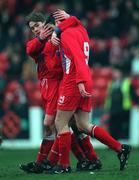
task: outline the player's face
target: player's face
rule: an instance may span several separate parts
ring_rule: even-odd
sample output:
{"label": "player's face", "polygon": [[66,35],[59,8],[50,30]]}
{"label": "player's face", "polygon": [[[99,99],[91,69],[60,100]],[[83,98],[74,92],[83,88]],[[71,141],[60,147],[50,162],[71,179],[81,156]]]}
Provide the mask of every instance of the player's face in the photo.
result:
{"label": "player's face", "polygon": [[41,22],[37,22],[31,21],[29,22],[29,26],[32,32],[35,36],[39,36],[40,35],[40,31],[44,25],[45,24]]}

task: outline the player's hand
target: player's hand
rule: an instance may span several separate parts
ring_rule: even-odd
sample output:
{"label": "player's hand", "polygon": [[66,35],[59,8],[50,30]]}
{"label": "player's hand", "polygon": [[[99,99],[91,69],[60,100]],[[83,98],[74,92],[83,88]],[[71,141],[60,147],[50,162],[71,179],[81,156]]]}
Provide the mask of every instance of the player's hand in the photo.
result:
{"label": "player's hand", "polygon": [[58,46],[60,43],[60,39],[58,38],[56,33],[54,31],[51,37],[51,41],[53,45]]}
{"label": "player's hand", "polygon": [[92,94],[86,91],[85,88],[84,83],[79,83],[78,85],[79,91],[82,97],[87,97],[85,98],[90,97],[92,96]]}
{"label": "player's hand", "polygon": [[56,21],[61,21],[66,19],[70,17],[70,15],[63,10],[58,9],[57,11],[53,13],[53,17],[54,17]]}
{"label": "player's hand", "polygon": [[54,28],[49,24],[48,24],[43,27],[42,28],[40,31],[40,39],[42,40],[46,39],[51,35],[52,35]]}

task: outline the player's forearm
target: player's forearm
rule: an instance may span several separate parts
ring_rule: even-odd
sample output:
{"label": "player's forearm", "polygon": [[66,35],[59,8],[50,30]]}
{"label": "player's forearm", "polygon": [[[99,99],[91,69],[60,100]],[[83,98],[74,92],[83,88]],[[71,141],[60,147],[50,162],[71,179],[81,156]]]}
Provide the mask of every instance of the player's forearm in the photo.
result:
{"label": "player's forearm", "polygon": [[87,82],[88,78],[87,80],[86,72],[85,74],[84,71],[76,66],[76,82],[77,84],[82,83],[83,83]]}
{"label": "player's forearm", "polygon": [[70,17],[60,23],[55,29],[56,34],[58,35],[65,30],[70,27],[74,27],[78,25],[79,25],[80,21],[74,16],[70,16]]}

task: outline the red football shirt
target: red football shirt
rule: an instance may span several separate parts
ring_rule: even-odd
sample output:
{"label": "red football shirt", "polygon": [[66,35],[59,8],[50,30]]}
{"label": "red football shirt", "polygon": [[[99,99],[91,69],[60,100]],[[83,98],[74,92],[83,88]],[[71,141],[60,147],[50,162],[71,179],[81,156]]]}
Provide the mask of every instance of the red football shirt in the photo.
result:
{"label": "red football shirt", "polygon": [[62,89],[63,95],[72,96],[80,95],[79,92],[77,84],[81,82],[85,83],[85,87],[87,91],[91,93],[92,91],[92,79],[90,69],[88,65],[89,53],[89,39],[86,31],[84,27],[81,24],[75,27],[71,27],[65,30],[61,35],[61,51],[62,63],[64,74],[62,85]]}
{"label": "red football shirt", "polygon": [[59,49],[60,48],[55,46],[50,42],[40,42],[38,38],[35,38],[27,42],[26,51],[28,55],[32,57],[37,65],[37,67],[38,79],[41,80],[44,78],[51,79],[56,79],[58,80],[62,78],[63,72],[61,64]]}

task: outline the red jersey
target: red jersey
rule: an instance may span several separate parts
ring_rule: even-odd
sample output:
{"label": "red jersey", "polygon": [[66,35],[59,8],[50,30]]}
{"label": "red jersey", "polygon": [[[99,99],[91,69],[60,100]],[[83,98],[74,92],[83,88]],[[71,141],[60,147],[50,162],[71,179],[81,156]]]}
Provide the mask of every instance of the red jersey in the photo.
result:
{"label": "red jersey", "polygon": [[32,57],[37,65],[37,67],[38,79],[41,80],[45,78],[48,79],[54,79],[59,80],[61,79],[63,74],[60,57],[59,48],[55,46],[50,42],[39,42],[41,41],[37,38],[35,38],[27,42],[27,44],[26,51],[28,55]]}
{"label": "red jersey", "polygon": [[74,96],[80,95],[77,84],[81,82],[83,82],[85,85],[86,90],[91,93],[92,93],[92,79],[90,69],[88,65],[89,53],[89,39],[86,31],[84,27],[80,23],[78,26],[74,27],[70,27],[64,31],[61,35],[61,49],[62,63],[64,74],[62,85],[62,90],[64,95],[72,96],[76,95]]}
{"label": "red jersey", "polygon": [[69,18],[61,22],[58,26],[58,29],[59,27],[61,31],[63,31],[70,27],[75,27],[82,24],[81,23],[75,16],[70,16]]}

